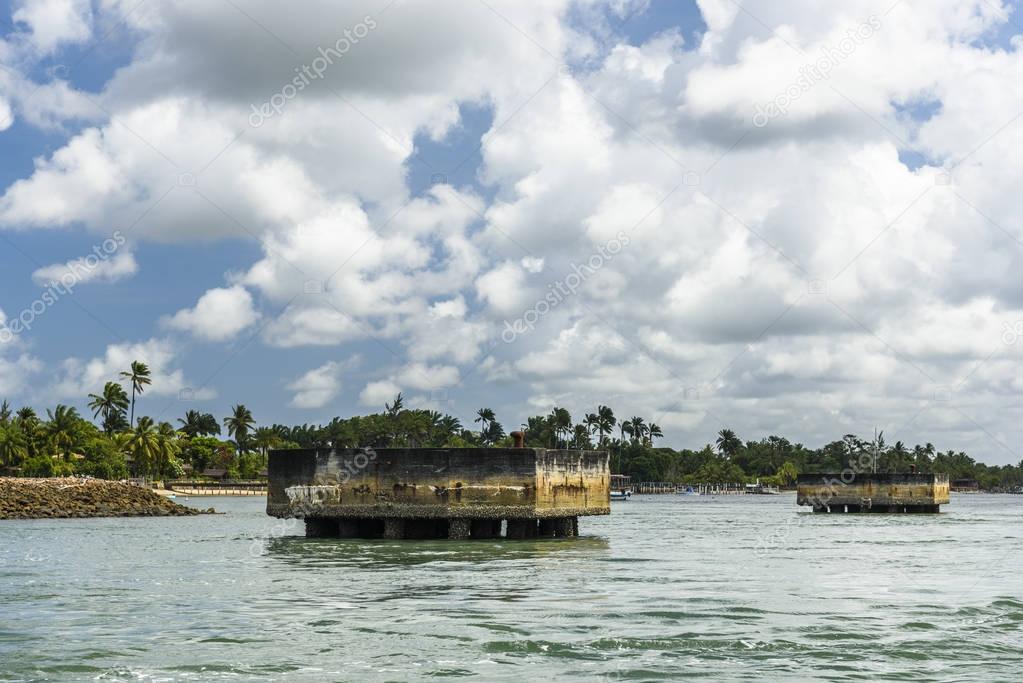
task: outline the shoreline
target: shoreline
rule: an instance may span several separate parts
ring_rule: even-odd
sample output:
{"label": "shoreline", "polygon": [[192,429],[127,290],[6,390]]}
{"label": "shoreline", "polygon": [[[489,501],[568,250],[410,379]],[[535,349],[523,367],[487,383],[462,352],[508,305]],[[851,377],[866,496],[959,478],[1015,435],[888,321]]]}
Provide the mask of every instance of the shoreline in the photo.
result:
{"label": "shoreline", "polygon": [[166,498],[179,497],[183,498],[204,497],[266,497],[266,491],[262,491],[254,492],[250,490],[242,489],[224,489],[220,490],[212,489],[151,489],[155,493]]}

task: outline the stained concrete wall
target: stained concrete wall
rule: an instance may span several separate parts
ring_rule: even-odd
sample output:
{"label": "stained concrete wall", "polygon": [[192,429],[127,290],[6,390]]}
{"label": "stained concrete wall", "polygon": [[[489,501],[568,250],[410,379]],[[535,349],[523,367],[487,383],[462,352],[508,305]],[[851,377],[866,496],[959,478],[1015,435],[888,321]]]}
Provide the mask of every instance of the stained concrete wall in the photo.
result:
{"label": "stained concrete wall", "polygon": [[534,449],[462,449],[306,449],[270,451],[267,514],[285,517],[423,518],[528,519],[609,514],[609,470],[607,452]]}
{"label": "stained concrete wall", "polygon": [[602,511],[609,506],[610,470],[607,454],[603,452],[590,452],[538,449],[536,459],[536,506],[551,509],[595,510],[594,514],[608,514]]}
{"label": "stained concrete wall", "polygon": [[800,475],[797,481],[797,504],[817,507],[846,505],[853,506],[864,506],[868,500],[871,507],[894,506],[935,506],[949,502],[949,482],[947,474],[928,474],[908,473],[894,474],[880,473],[876,474],[847,472],[843,474],[828,474]]}

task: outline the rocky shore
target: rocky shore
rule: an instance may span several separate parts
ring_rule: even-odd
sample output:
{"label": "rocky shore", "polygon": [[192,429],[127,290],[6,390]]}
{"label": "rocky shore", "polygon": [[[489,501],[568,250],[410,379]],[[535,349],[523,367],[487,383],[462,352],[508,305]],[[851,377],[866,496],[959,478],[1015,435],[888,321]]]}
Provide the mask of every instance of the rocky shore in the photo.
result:
{"label": "rocky shore", "polygon": [[122,482],[74,478],[30,479],[22,478],[0,478],[0,520],[19,519],[107,517],[130,516],[187,516],[213,512],[212,508],[203,511],[180,505],[148,489]]}

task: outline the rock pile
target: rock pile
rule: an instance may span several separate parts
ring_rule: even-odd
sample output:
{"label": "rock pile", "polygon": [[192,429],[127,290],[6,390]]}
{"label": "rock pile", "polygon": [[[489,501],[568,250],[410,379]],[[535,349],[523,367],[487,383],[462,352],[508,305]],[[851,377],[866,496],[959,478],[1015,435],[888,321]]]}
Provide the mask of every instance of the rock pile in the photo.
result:
{"label": "rock pile", "polygon": [[180,505],[163,497],[149,489],[122,482],[75,478],[29,479],[25,478],[0,478],[0,519],[73,518],[129,516],[184,516],[202,514],[200,510]]}

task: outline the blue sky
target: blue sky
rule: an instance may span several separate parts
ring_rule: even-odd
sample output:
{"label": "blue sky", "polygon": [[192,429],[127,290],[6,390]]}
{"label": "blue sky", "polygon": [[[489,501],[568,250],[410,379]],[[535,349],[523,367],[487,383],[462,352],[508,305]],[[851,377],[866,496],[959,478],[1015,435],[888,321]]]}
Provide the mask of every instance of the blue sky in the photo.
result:
{"label": "blue sky", "polygon": [[[223,284],[224,273],[243,271],[259,254],[258,245],[247,239],[221,239],[211,244],[188,245],[140,244],[136,253],[140,271],[128,281],[109,285],[82,285],[71,300],[62,300],[46,312],[23,339],[34,354],[55,364],[71,356],[86,359],[102,355],[107,345],[142,340],[158,333],[159,318],[194,304],[207,289]],[[269,348],[250,332],[226,346],[188,343],[180,361],[195,388],[215,388],[217,399],[185,402],[176,396],[153,398],[149,410],[168,418],[195,406],[222,414],[235,402],[246,402],[261,421],[312,422],[370,410],[355,401],[357,392],[344,392],[328,407],[311,411],[290,407],[285,386],[309,369],[338,357],[337,349],[312,347],[298,350]],[[492,107],[478,101],[460,104],[460,123],[438,142],[422,131],[415,137],[415,152],[405,164],[409,190],[418,197],[438,181],[469,187],[485,197],[493,197],[494,189],[478,183],[481,137],[494,123]],[[92,250],[96,237],[73,226],[23,232],[3,232],[4,247],[0,251],[0,278],[3,310],[13,315],[37,298],[43,290],[31,280],[32,272],[39,267],[80,257]],[[39,62],[27,75],[41,80],[56,75],[89,93],[100,93],[117,69],[130,63],[134,45],[132,33],[117,25],[108,27],[108,39],[69,46]],[[71,122],[63,131],[44,131],[20,120],[0,135],[0,187],[30,176],[35,158],[50,156],[84,127]],[[696,36],[705,28],[694,2],[677,3],[658,0],[647,9],[629,13],[625,20],[609,12],[607,18],[619,39],[639,44],[660,32],[677,29],[687,37]],[[379,367],[397,364],[389,345],[370,341],[348,346],[346,354],[361,358],[345,382],[355,389],[374,378]],[[509,404],[522,395],[521,389],[496,400],[470,386],[430,392],[466,421],[480,404]],[[0,4],[0,36],[8,36],[19,28],[10,22],[12,3]],[[84,400],[64,399],[83,408]],[[517,425],[516,417],[504,421]]]}
{"label": "blue sky", "polygon": [[[401,389],[415,403],[453,412],[466,421],[485,404],[509,427],[558,403],[578,416],[607,401],[621,414],[661,421],[672,445],[699,446],[727,425],[750,439],[778,432],[812,443],[879,426],[1011,461],[1014,424],[991,372],[1005,359],[989,350],[1016,313],[1015,291],[999,268],[977,266],[1017,230],[1003,157],[986,157],[1012,144],[1017,20],[986,0],[958,12],[950,3],[856,1],[840,16],[807,2],[708,3],[707,20],[694,1],[425,4],[366,0],[285,17],[272,2],[253,2],[244,13],[227,3],[107,5],[85,0],[2,0],[0,12],[0,115],[9,103],[14,123],[0,131],[0,308],[10,322],[44,293],[32,273],[82,257],[117,229],[128,234],[133,275],[78,284],[0,352],[0,394],[41,409],[97,391],[120,347],[159,348],[167,385],[146,395],[144,410],[166,420],[196,407],[222,415],[236,402],[248,404],[260,422],[316,422],[380,408],[389,389]],[[845,59],[827,83],[812,88],[764,130],[751,126],[750,112],[791,85],[801,64],[875,14],[882,27]],[[636,243],[513,344],[499,343],[506,322],[520,318],[616,230],[628,228]],[[260,129],[246,129],[249,112],[365,16],[375,23],[327,75]],[[192,168],[216,160],[199,181],[206,203],[181,186],[145,214],[173,176],[161,154]],[[318,274],[334,257],[340,274],[328,284],[329,306],[302,291],[297,272]],[[959,416],[927,399],[938,386],[973,392]],[[834,277],[826,306],[804,298],[806,281]],[[294,382],[308,373],[329,398],[299,400]],[[962,329],[928,330],[934,320],[973,321]],[[934,191],[938,179],[957,193],[952,208]],[[902,242],[926,225],[927,241]],[[954,250],[963,229],[978,237]],[[1012,273],[1014,255],[998,265]]]}

